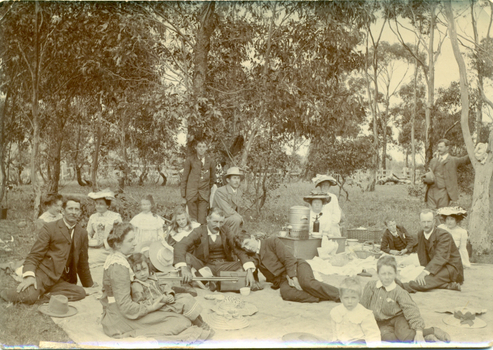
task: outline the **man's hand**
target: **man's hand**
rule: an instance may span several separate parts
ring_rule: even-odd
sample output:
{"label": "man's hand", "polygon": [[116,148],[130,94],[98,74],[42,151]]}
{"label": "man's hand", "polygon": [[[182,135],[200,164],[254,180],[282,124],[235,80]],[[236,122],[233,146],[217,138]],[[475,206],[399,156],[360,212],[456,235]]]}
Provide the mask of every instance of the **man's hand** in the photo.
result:
{"label": "man's hand", "polygon": [[181,274],[183,278],[182,281],[185,284],[192,282],[193,276],[188,266],[182,266],[181,269]]}
{"label": "man's hand", "polygon": [[403,255],[407,253],[407,248],[404,248],[404,249],[400,251],[398,255]]}
{"label": "man's hand", "polygon": [[290,278],[289,276],[286,276],[288,280],[288,282],[290,286],[295,288],[301,291],[302,289],[297,278],[297,277]]}
{"label": "man's hand", "polygon": [[427,275],[424,271],[422,272],[416,277],[415,281],[421,286],[425,286],[426,284],[425,278]]}
{"label": "man's hand", "polygon": [[390,254],[395,255],[399,255],[399,251],[395,250],[390,250]]}
{"label": "man's hand", "polygon": [[253,270],[254,269],[250,268],[246,271],[247,273],[245,278],[246,286],[248,287],[252,287],[254,286],[256,281],[255,280],[253,274]]}
{"label": "man's hand", "polygon": [[422,330],[417,330],[415,335],[414,342],[417,343],[424,343],[425,341]]}
{"label": "man's hand", "polygon": [[36,278],[32,276],[27,276],[29,277],[25,277],[22,282],[18,285],[17,289],[17,293],[19,293],[23,291],[29,287],[29,286],[34,285],[34,288],[37,289],[37,285]]}
{"label": "man's hand", "polygon": [[187,203],[186,197],[185,199],[183,196],[181,203],[181,204],[186,205]]}

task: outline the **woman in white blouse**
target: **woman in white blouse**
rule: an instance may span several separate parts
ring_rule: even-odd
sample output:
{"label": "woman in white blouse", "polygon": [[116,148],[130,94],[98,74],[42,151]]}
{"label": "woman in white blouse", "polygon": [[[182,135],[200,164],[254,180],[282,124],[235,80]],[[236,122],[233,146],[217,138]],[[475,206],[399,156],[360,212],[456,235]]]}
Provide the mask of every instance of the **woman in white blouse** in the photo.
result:
{"label": "woman in white blouse", "polygon": [[472,266],[469,260],[469,254],[467,250],[467,246],[469,234],[466,230],[458,225],[467,215],[467,212],[463,209],[459,207],[446,207],[437,209],[437,215],[441,215],[442,219],[446,222],[437,227],[447,230],[452,236],[461,256],[462,263],[464,268]]}
{"label": "woman in white blouse", "polygon": [[106,250],[110,250],[110,246],[108,245],[107,238],[112,229],[115,222],[121,223],[122,219],[120,214],[109,210],[111,203],[115,198],[113,192],[108,189],[106,189],[95,193],[91,192],[88,196],[95,201],[95,205],[96,213],[91,215],[87,224],[87,230],[89,237],[89,246],[93,248],[99,248],[104,246]]}
{"label": "woman in white blouse", "polygon": [[[322,237],[322,235],[329,235],[330,230],[332,223],[330,216],[324,214],[323,208],[331,201],[331,197],[326,193],[316,191],[312,191],[310,195],[303,197],[304,201],[310,204],[309,233],[314,237]],[[314,231],[314,224],[317,220],[319,222],[318,227],[318,231]]]}
{"label": "woman in white blouse", "polygon": [[137,245],[141,244],[148,241],[152,242],[164,239],[164,230],[165,220],[160,216],[154,213],[155,205],[152,195],[148,195],[141,200],[141,212],[134,217],[130,222],[135,228],[135,238]]}
{"label": "woman in white blouse", "polygon": [[315,187],[320,191],[327,194],[330,198],[329,202],[323,206],[322,213],[323,211],[324,220],[330,220],[330,224],[327,230],[328,235],[332,237],[341,237],[340,224],[342,216],[342,211],[339,205],[337,196],[334,194],[329,192],[330,187],[337,185],[337,182],[332,176],[316,174],[318,175],[311,180],[315,183]]}

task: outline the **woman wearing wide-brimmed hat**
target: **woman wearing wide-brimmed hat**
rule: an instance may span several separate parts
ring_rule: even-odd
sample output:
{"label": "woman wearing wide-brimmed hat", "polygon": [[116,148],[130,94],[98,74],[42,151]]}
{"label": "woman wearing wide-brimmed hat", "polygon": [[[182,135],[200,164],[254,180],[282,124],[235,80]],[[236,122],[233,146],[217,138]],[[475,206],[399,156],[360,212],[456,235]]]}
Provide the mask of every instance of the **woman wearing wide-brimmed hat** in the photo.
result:
{"label": "woman wearing wide-brimmed hat", "polygon": [[[303,200],[310,204],[310,213],[309,230],[310,234],[315,236],[330,235],[333,223],[330,216],[324,213],[323,208],[332,200],[328,193],[323,192],[319,191],[313,191],[308,195],[303,197]],[[314,232],[314,224],[315,220],[319,222],[319,227],[318,232]]]}
{"label": "woman wearing wide-brimmed hat", "polygon": [[317,174],[317,176],[311,180],[314,182],[316,189],[322,192],[327,193],[330,198],[329,202],[323,206],[322,213],[323,211],[324,220],[330,220],[330,224],[327,229],[328,235],[330,236],[337,237],[341,237],[340,224],[342,216],[342,212],[338,202],[338,199],[336,195],[329,192],[330,187],[337,185],[337,180],[331,176],[327,175],[323,175]]}
{"label": "woman wearing wide-brimmed hat", "polygon": [[89,237],[89,247],[95,248],[99,248],[104,245],[105,249],[109,250],[110,248],[107,242],[107,238],[115,222],[121,223],[122,219],[119,213],[108,210],[111,205],[111,201],[115,199],[114,193],[108,188],[97,192],[92,192],[88,194],[89,198],[93,199],[95,203],[96,213],[91,215],[87,224],[87,230]]}
{"label": "woman wearing wide-brimmed hat", "polygon": [[227,184],[219,188],[215,193],[212,203],[213,208],[219,208],[224,211],[226,220],[225,221],[224,226],[229,228],[232,234],[236,234],[240,232],[243,224],[243,218],[238,212],[241,205],[242,193],[240,186],[241,181],[244,177],[243,172],[237,167],[229,167],[224,177],[225,181]]}
{"label": "woman wearing wide-brimmed hat", "polygon": [[446,207],[437,209],[437,215],[440,215],[445,222],[437,227],[447,230],[452,236],[461,256],[462,263],[464,267],[470,267],[469,254],[467,249],[468,243],[468,238],[469,236],[468,231],[458,225],[467,215],[467,211],[460,207]]}

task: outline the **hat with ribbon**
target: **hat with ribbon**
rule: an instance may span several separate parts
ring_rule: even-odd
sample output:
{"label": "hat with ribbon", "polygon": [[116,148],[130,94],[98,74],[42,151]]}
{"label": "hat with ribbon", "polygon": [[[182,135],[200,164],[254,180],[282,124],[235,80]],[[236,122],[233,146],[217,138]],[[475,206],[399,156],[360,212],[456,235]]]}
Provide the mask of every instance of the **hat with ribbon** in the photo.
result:
{"label": "hat with ribbon", "polygon": [[459,220],[463,220],[467,215],[467,211],[466,210],[462,208],[457,206],[458,207],[445,207],[439,208],[436,212],[437,215],[440,215],[445,217],[448,216],[452,216]]}
{"label": "hat with ribbon", "polygon": [[[173,266],[174,254],[174,248],[167,243],[163,241],[155,241],[150,244],[149,253],[149,258],[154,267],[155,267],[160,271],[164,273],[175,271],[175,267]],[[142,250],[145,246],[140,249]]]}
{"label": "hat with ribbon", "polygon": [[324,175],[318,174],[312,180],[313,183],[314,181],[316,187],[320,186],[323,182],[329,182],[331,186],[336,186],[337,184],[337,180],[333,177],[328,175]]}
{"label": "hat with ribbon", "polygon": [[242,179],[244,178],[244,174],[239,167],[231,167],[229,168],[228,168],[226,173],[223,175],[224,179],[226,179],[230,176],[240,176],[241,180]]}
{"label": "hat with ribbon", "polygon": [[115,199],[115,195],[113,191],[110,190],[110,188],[107,188],[97,192],[90,192],[88,195],[88,197],[95,200],[98,199],[114,200]]}
{"label": "hat with ribbon", "polygon": [[482,314],[486,312],[486,309],[477,309],[465,307],[464,308],[458,307],[453,310],[437,311],[435,312],[452,313],[452,315],[446,316],[443,319],[444,323],[454,326],[458,327],[467,328],[483,328],[487,325],[485,321],[477,317],[477,316]]}
{"label": "hat with ribbon", "polygon": [[314,199],[318,199],[322,200],[322,204],[324,205],[330,202],[331,200],[331,198],[329,194],[324,192],[316,191],[311,191],[310,195],[306,196],[303,197],[303,200],[311,204],[311,203]]}
{"label": "hat with ribbon", "polygon": [[49,302],[39,306],[38,309],[41,312],[49,316],[54,317],[67,317],[75,315],[78,312],[76,308],[68,305],[68,298],[63,295],[51,295]]}

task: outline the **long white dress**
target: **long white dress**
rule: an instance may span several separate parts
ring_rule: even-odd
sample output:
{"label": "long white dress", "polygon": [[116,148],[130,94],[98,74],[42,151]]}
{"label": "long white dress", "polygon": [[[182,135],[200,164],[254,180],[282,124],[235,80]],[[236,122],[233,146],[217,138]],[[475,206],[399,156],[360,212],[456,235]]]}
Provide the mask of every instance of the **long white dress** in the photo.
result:
{"label": "long white dress", "polygon": [[470,267],[471,265],[469,259],[469,255],[467,251],[467,243],[468,235],[467,230],[457,225],[454,229],[450,229],[444,224],[442,224],[437,227],[447,230],[452,236],[456,245],[459,250],[461,257],[462,263],[464,267]]}
{"label": "long white dress", "polygon": [[145,213],[141,212],[134,217],[130,222],[137,230],[135,236],[137,245],[147,241],[151,241],[151,242],[164,239],[164,231],[163,227],[166,221],[160,216],[152,213],[153,212]]}

